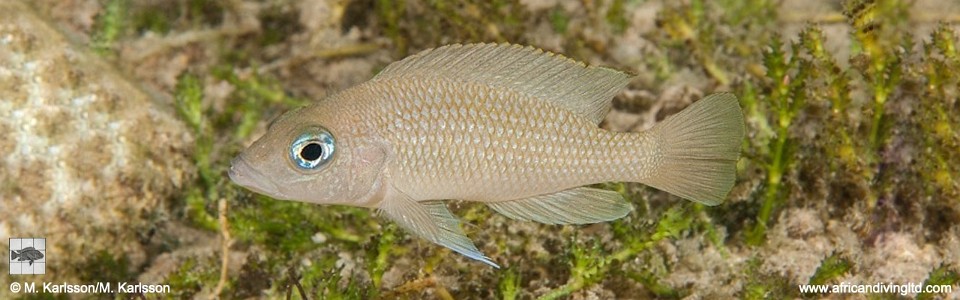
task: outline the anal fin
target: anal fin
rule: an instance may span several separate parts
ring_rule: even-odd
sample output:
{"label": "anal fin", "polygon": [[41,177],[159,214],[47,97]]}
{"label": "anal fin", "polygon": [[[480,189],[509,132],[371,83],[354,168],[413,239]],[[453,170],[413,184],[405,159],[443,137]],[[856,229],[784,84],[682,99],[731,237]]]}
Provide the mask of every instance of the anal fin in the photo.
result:
{"label": "anal fin", "polygon": [[448,248],[467,257],[480,261],[496,268],[500,267],[483,254],[465,234],[460,227],[459,221],[447,208],[443,201],[430,201],[418,202],[395,190],[386,196],[380,208],[382,212],[401,227],[410,232],[437,244]]}
{"label": "anal fin", "polygon": [[534,221],[547,224],[585,224],[596,223],[614,220],[621,218],[633,210],[632,205],[624,200],[620,193],[595,188],[579,187],[551,194],[547,194],[524,199],[500,202],[489,203],[488,206],[500,213],[512,219],[527,221]]}

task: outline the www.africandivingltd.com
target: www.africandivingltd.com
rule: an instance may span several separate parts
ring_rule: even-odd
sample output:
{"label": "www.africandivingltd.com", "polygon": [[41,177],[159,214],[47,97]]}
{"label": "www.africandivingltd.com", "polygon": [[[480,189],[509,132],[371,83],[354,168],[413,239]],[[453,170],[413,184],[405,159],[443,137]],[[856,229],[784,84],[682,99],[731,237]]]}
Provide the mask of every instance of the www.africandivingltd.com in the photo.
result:
{"label": "www.africandivingltd.com", "polygon": [[953,289],[952,285],[927,285],[920,283],[897,284],[891,283],[859,284],[853,284],[845,282],[838,284],[829,284],[815,285],[807,284],[798,286],[801,293],[819,293],[842,294],[898,294],[902,295],[926,293],[939,294],[947,294],[952,293]]}

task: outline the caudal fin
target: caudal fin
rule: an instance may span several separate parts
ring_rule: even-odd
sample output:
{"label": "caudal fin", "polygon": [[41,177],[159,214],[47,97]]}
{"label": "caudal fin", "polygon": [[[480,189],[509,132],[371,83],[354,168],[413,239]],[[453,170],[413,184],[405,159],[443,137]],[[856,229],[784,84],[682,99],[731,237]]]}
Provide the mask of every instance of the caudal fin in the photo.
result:
{"label": "caudal fin", "polygon": [[744,119],[736,96],[729,93],[719,93],[710,95],[694,103],[684,110],[666,119],[651,129],[652,134],[660,136],[661,145],[662,163],[651,176],[641,182],[645,184],[681,197],[690,200],[708,205],[718,205],[725,199],[736,179],[736,164],[740,154],[740,148],[744,135]]}
{"label": "caudal fin", "polygon": [[18,259],[18,255],[19,256],[15,251],[11,250],[11,260],[15,260]]}

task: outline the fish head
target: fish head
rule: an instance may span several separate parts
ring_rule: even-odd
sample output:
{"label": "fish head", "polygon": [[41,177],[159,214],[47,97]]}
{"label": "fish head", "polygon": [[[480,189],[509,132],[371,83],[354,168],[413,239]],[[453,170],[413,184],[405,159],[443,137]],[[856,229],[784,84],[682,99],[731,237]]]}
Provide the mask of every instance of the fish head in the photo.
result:
{"label": "fish head", "polygon": [[267,132],[233,160],[228,173],[232,181],[251,190],[277,199],[309,202],[321,204],[340,204],[356,206],[375,207],[379,202],[381,176],[386,153],[384,147],[368,136],[364,136],[350,126],[328,113],[316,113],[316,109],[302,108],[284,114],[268,126]]}

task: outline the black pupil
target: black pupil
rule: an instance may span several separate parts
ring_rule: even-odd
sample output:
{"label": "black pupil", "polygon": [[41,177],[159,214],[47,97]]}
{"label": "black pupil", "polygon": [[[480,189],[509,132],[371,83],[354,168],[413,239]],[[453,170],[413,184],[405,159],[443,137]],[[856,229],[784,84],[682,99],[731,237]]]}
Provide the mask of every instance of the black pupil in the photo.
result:
{"label": "black pupil", "polygon": [[308,161],[313,161],[319,159],[323,153],[323,149],[321,145],[316,143],[309,143],[301,149],[300,156],[304,159]]}

